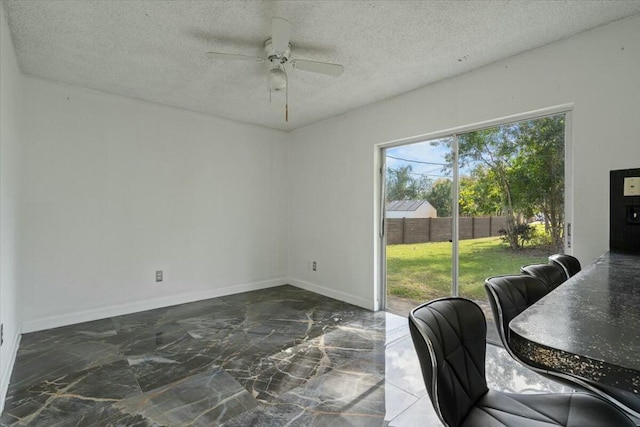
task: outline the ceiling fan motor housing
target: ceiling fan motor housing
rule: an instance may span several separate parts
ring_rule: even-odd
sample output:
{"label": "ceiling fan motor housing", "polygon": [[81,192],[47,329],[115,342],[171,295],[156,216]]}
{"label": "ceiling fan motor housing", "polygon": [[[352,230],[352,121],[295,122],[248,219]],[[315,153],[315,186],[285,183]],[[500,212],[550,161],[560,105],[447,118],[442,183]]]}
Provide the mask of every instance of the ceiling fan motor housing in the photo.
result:
{"label": "ceiling fan motor housing", "polygon": [[268,60],[269,72],[269,82],[271,90],[277,91],[282,91],[286,89],[287,85],[287,76],[283,66],[288,62],[289,56],[291,52],[291,44],[289,43],[285,52],[279,52],[274,49],[272,39],[268,39],[265,43],[265,52]]}
{"label": "ceiling fan motor housing", "polygon": [[[288,62],[289,57],[291,52],[291,44],[289,43],[287,48],[285,52],[278,52],[273,48],[272,39],[266,40],[264,49],[266,54],[267,59],[269,60],[272,65],[282,65]],[[273,68],[272,66],[269,68]]]}

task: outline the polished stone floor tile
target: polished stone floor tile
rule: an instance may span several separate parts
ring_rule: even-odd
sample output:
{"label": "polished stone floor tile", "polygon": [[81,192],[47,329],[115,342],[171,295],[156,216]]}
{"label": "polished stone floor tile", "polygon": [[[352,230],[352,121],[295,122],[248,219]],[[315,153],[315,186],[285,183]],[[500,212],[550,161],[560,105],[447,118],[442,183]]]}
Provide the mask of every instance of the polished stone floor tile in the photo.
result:
{"label": "polished stone floor tile", "polygon": [[237,309],[233,307],[225,307],[223,310],[219,310],[216,315],[201,316],[188,318],[176,321],[194,339],[200,339],[214,341],[222,339],[229,335],[230,332],[239,330],[244,321],[244,315],[239,313]]}
{"label": "polished stone floor tile", "polygon": [[146,329],[140,329],[133,331],[117,333],[117,336],[107,338],[106,341],[117,345],[120,353],[128,357],[133,356],[142,355],[155,352],[162,352],[169,353],[179,351],[181,347],[194,340],[177,322],[165,324],[156,326],[151,326]]}
{"label": "polished stone floor tile", "polygon": [[185,304],[167,307],[130,314],[111,318],[114,328],[119,332],[129,332],[142,329],[144,330],[168,323],[187,318],[210,315],[215,316],[217,311],[228,307],[229,306],[218,298],[214,298]]}
{"label": "polished stone floor tile", "polygon": [[348,371],[367,373],[384,374],[385,352],[385,334],[383,329],[370,328],[357,323],[351,323],[339,327],[311,341],[307,345],[314,346],[316,357],[329,363],[333,368]]}
{"label": "polished stone floor tile", "polygon": [[300,387],[284,394],[275,401],[241,415],[224,424],[226,426],[265,426],[288,425],[295,426],[334,425],[365,426],[382,425],[385,415],[385,405],[384,378],[378,375],[347,373],[333,371],[309,381],[304,387]]}
{"label": "polished stone floor tile", "polygon": [[138,329],[121,332],[115,337],[110,337],[106,340],[118,346],[120,354],[124,356],[129,363],[142,390],[146,391],[168,384],[199,372],[207,370],[216,365],[216,358],[203,351],[203,343],[193,338],[176,322],[156,324],[145,329]]}
{"label": "polished stone floor tile", "polygon": [[132,414],[119,410],[113,405],[103,406],[80,414],[71,415],[57,423],[46,426],[48,427],[140,427],[177,427],[174,426],[158,424],[139,414]]}
{"label": "polished stone floor tile", "polygon": [[259,401],[271,401],[289,390],[301,386],[310,380],[323,375],[335,369],[345,372],[373,373],[384,374],[385,354],[385,316],[368,314],[363,315],[362,319],[338,326],[334,329],[317,337],[286,348],[269,356],[251,360],[240,358],[231,363],[224,365],[225,369],[249,390]]}
{"label": "polished stone floor tile", "polygon": [[146,392],[155,388],[163,386],[201,372],[207,371],[217,366],[217,362],[216,358],[202,351],[198,342],[189,342],[184,344],[179,348],[172,349],[172,352],[162,352],[162,351],[127,357],[127,359],[142,390]]}
{"label": "polished stone floor tile", "polygon": [[141,391],[126,361],[122,360],[112,363],[58,377],[52,380],[48,380],[25,388],[11,389],[7,396],[2,422],[9,425],[36,425],[48,426],[63,422],[71,414],[79,414],[93,410],[103,406],[111,405],[133,395],[140,395]]}
{"label": "polished stone floor tile", "polygon": [[[383,312],[373,312],[290,286],[273,288],[152,310],[23,335],[12,375],[0,426],[129,426],[144,427],[167,426],[385,426],[440,425],[427,395],[405,317]],[[520,366],[500,347],[488,345],[486,370],[489,386],[498,390],[521,392],[570,390],[552,383]]]}
{"label": "polished stone floor tile", "polygon": [[322,375],[332,370],[332,364],[330,360],[322,355],[320,349],[312,343],[304,343],[285,349],[273,355],[253,360],[249,360],[242,358],[237,359],[230,363],[224,365],[226,371],[231,375],[256,397],[260,402],[270,401],[275,399],[282,394],[294,388],[301,386],[311,379]]}
{"label": "polished stone floor tile", "polygon": [[44,380],[55,379],[72,373],[124,359],[123,355],[118,352],[118,347],[112,344],[101,342],[87,341],[69,345],[61,344],[56,344],[52,346],[42,346],[40,350],[24,352],[19,348],[9,385],[15,388],[26,387]]}
{"label": "polished stone floor tile", "polygon": [[205,427],[219,425],[225,421],[256,407],[259,403],[244,388],[222,369],[218,368],[210,371],[198,374],[182,380],[124,400],[114,405],[118,409],[125,413],[142,415],[144,418],[160,425],[175,426],[200,426]]}
{"label": "polished stone floor tile", "polygon": [[75,344],[91,342],[100,342],[105,338],[118,335],[110,319],[102,319],[97,321],[87,322],[81,324],[45,330],[23,335],[20,344],[20,348],[21,354],[40,351],[44,348],[49,349],[55,346],[63,345],[67,346]]}

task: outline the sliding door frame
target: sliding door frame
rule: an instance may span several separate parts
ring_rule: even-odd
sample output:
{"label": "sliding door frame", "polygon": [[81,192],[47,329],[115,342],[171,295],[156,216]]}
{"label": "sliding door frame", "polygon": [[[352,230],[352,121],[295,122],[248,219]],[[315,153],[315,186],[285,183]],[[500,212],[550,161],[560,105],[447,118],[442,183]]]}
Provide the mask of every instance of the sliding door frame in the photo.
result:
{"label": "sliding door frame", "polygon": [[507,124],[527,120],[533,120],[563,114],[565,115],[564,167],[565,183],[564,202],[565,228],[564,232],[565,250],[567,254],[572,254],[573,187],[572,118],[573,104],[562,104],[556,106],[513,115],[412,137],[392,141],[375,146],[375,150],[378,157],[377,166],[379,181],[377,187],[380,191],[376,196],[378,212],[376,216],[379,220],[377,227],[378,245],[376,258],[378,259],[376,276],[378,280],[378,285],[375,291],[377,301],[376,308],[382,310],[386,309],[387,288],[386,283],[386,232],[385,228],[386,180],[386,150],[390,148],[446,138],[452,138],[453,163],[452,214],[453,219],[452,230],[452,280],[451,293],[454,297],[459,295],[458,279],[459,275],[459,209],[458,205],[459,191],[458,139],[459,135]]}
{"label": "sliding door frame", "polygon": [[457,134],[452,134],[452,145],[451,150],[453,155],[452,160],[453,179],[452,186],[452,198],[451,202],[452,212],[452,270],[451,295],[456,297],[459,296],[459,286],[458,282],[459,276],[459,164],[458,166],[459,155],[458,144],[459,140]]}

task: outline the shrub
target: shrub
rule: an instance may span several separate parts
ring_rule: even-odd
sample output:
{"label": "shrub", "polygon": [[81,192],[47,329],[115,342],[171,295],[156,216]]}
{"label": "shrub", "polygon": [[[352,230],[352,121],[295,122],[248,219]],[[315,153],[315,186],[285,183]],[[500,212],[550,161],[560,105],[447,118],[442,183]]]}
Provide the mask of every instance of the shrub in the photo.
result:
{"label": "shrub", "polygon": [[[518,247],[523,247],[533,238],[535,229],[530,225],[525,223],[521,223],[516,225],[513,235],[517,237]],[[510,241],[509,237],[505,229],[498,230],[502,240],[508,244]]]}
{"label": "shrub", "polygon": [[534,227],[531,239],[530,238],[529,245],[532,247],[551,247],[553,244],[553,239],[550,233],[545,232],[544,227]]}

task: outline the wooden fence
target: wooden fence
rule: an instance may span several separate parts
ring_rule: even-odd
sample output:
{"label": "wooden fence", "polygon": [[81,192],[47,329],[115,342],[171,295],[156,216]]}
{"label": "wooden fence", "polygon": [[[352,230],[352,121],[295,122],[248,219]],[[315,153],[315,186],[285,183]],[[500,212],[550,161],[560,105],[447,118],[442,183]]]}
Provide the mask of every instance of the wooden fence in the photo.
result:
{"label": "wooden fence", "polygon": [[[403,244],[448,241],[452,239],[452,217],[442,217],[440,218],[414,218],[386,219],[385,225],[387,240],[387,244]],[[459,231],[460,239],[464,240],[484,237],[499,236],[499,230],[505,228],[506,221],[504,216],[493,216],[489,217],[460,217],[459,222]]]}

